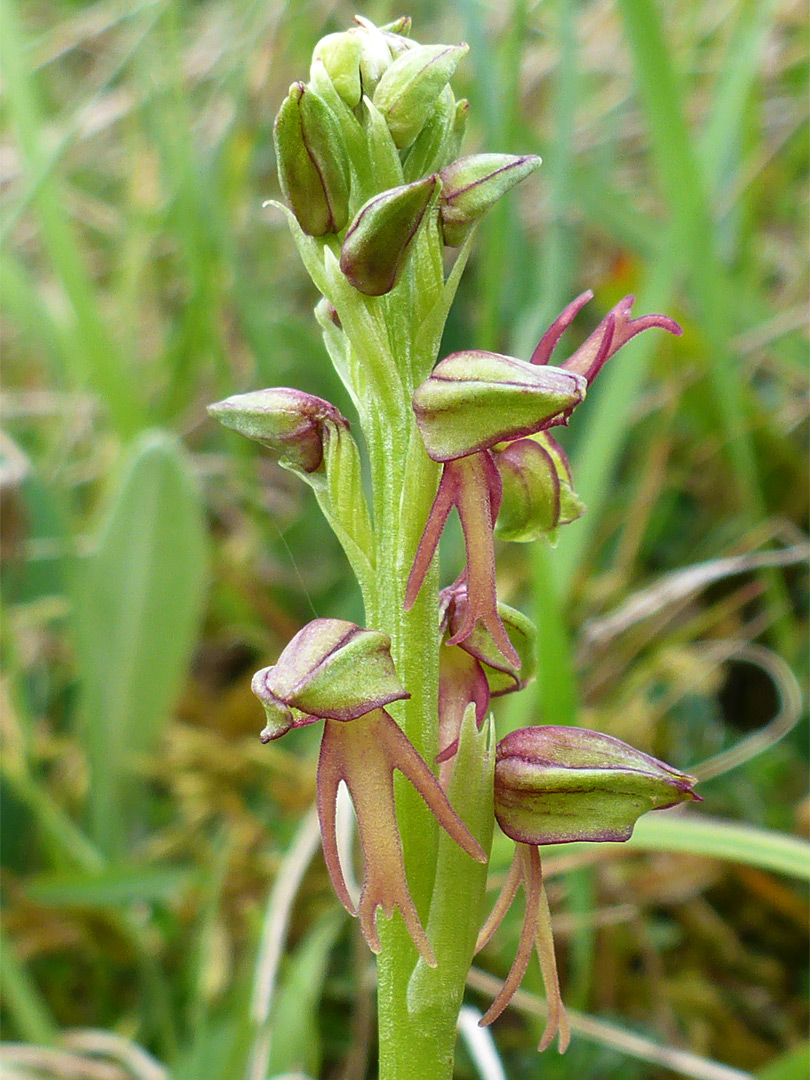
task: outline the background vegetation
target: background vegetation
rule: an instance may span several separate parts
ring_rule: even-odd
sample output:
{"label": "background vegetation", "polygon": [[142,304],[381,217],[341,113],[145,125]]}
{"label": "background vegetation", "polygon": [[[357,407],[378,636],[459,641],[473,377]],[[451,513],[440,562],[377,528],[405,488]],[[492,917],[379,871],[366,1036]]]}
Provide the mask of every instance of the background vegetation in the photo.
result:
{"label": "background vegetation", "polygon": [[[343,559],[307,491],[249,444],[207,420],[206,402],[263,385],[292,385],[328,398],[352,416],[310,314],[315,299],[281,221],[260,206],[276,190],[271,122],[289,82],[304,75],[315,40],[351,21],[352,5],[314,0],[101,0],[97,3],[8,0],[3,4],[2,272],[4,378],[2,452],[3,630],[3,1022],[7,1076],[214,1080],[299,1072],[355,1080],[375,1075],[372,960],[330,891],[311,815],[317,735],[308,728],[265,748],[249,680],[313,614],[361,619],[358,596]],[[791,0],[411,2],[415,37],[471,43],[456,85],[473,103],[468,151],[541,152],[545,167],[486,221],[451,320],[445,351],[472,345],[527,356],[550,317],[587,286],[597,294],[570,336],[579,341],[624,293],[638,293],[637,311],[663,310],[683,322],[682,340],[647,333],[614,360],[566,435],[587,517],[566,530],[556,551],[511,547],[502,579],[503,595],[539,619],[542,673],[535,688],[500,707],[499,730],[544,721],[599,727],[702,775],[703,806],[690,817],[648,818],[632,845],[559,852],[548,863],[565,998],[578,1015],[569,1055],[536,1057],[539,974],[493,1032],[509,1078],[807,1077],[807,914],[807,733],[796,682],[806,678],[807,432],[806,364],[807,36],[805,4]],[[470,1007],[485,1005],[491,978],[506,972],[519,928],[517,911],[471,976]],[[459,1080],[502,1075],[465,1041],[458,1060]],[[376,0],[363,11],[380,23],[403,12]],[[492,858],[493,889],[510,855],[505,841]],[[447,581],[460,550],[452,535],[444,552]]]}

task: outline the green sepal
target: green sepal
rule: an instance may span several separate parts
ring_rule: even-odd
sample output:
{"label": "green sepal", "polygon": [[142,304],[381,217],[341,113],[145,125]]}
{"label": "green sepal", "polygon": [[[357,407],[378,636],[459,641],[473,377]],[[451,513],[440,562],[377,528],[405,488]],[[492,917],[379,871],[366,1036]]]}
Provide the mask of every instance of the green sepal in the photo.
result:
{"label": "green sepal", "polygon": [[450,161],[449,145],[453,138],[456,119],[456,102],[452,90],[448,84],[443,90],[434,109],[425,123],[417,138],[405,153],[403,160],[403,172],[406,180],[412,181],[442,169]]}
{"label": "green sepal", "polygon": [[515,841],[535,846],[578,841],[619,842],[628,840],[638,818],[648,811],[667,808],[685,801],[700,800],[693,790],[695,779],[610,736],[580,728],[541,725],[513,731],[498,743],[495,772],[495,812],[502,830]]}
{"label": "green sepal", "polygon": [[399,149],[407,148],[416,138],[436,106],[437,99],[454,74],[459,63],[468,50],[466,43],[456,46],[440,45],[416,46],[403,52],[384,73],[374,93],[374,102],[385,117],[395,143]]}
{"label": "green sepal", "polygon": [[313,85],[316,90],[324,72],[328,76],[338,93],[350,108],[355,108],[360,102],[363,91],[360,68],[363,45],[358,29],[351,29],[347,31],[329,34],[322,38],[314,47],[310,76]]}
{"label": "green sepal", "polygon": [[322,467],[327,426],[349,428],[348,422],[337,409],[324,399],[290,388],[270,388],[232,396],[208,407],[208,412],[225,426],[261,443],[276,454],[281,465],[295,472],[314,473]]}
{"label": "green sepal", "polygon": [[500,539],[512,542],[531,542],[545,536],[554,546],[558,528],[575,520],[584,513],[585,507],[573,490],[569,464],[561,447],[544,431],[535,435],[493,448],[492,455],[502,480],[502,500],[495,530]]}
{"label": "green sepal", "polygon": [[456,160],[441,170],[442,190],[439,206],[445,243],[454,247],[461,245],[474,224],[509,190],[539,168],[542,159],[534,155],[517,156],[501,154],[475,154]]}
{"label": "green sepal", "polygon": [[356,289],[368,296],[381,296],[391,291],[402,273],[412,241],[426,213],[433,202],[439,185],[438,177],[434,175],[416,182],[390,189],[370,199],[358,212],[348,229],[341,248],[340,267],[346,277]]}
{"label": "green sepal", "polygon": [[491,447],[504,440],[518,438],[564,420],[573,408],[584,399],[587,387],[586,379],[550,365],[535,366],[514,358],[479,350],[472,350],[452,354],[441,361],[413,395],[413,408],[427,451],[434,460],[448,461]]}
{"label": "green sepal", "polygon": [[[311,723],[313,718],[347,722],[409,696],[398,679],[390,653],[390,638],[380,631],[364,629],[346,620],[324,618],[311,621],[288,643],[275,664],[256,673],[252,682],[252,690],[265,706],[269,720],[265,741],[278,737],[291,727]],[[285,727],[284,708],[290,715]]]}

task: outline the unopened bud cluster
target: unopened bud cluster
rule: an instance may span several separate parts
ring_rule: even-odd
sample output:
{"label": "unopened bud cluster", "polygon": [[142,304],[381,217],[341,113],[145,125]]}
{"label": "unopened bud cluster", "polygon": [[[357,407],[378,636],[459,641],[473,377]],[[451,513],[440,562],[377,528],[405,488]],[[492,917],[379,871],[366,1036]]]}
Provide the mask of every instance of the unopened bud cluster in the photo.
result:
{"label": "unopened bud cluster", "polygon": [[447,246],[460,246],[475,224],[500,197],[540,165],[539,157],[482,154],[456,159],[466,124],[468,102],[456,100],[449,83],[469,48],[465,45],[421,45],[408,36],[410,19],[404,19],[380,28],[362,18],[348,31],[328,35],[315,46],[309,82],[294,82],[277,115],[274,131],[280,183],[288,204],[305,235],[340,242],[340,268],[354,287],[367,296],[383,296],[397,285],[419,228],[437,228]]}

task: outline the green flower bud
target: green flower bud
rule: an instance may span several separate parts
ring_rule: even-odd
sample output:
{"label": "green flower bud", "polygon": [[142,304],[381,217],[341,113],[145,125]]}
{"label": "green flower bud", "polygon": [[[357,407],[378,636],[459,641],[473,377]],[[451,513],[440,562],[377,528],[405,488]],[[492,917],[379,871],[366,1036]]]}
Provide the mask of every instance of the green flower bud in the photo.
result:
{"label": "green flower bud", "polygon": [[492,456],[502,479],[502,500],[495,531],[501,539],[514,542],[531,542],[545,535],[554,540],[555,529],[580,517],[585,508],[573,491],[569,464],[563,450],[545,431],[492,449]]}
{"label": "green flower bud", "polygon": [[[338,93],[350,108],[356,107],[360,102],[363,90],[360,67],[363,50],[363,43],[358,30],[354,29],[348,31],[330,34],[321,39],[314,48],[310,76],[317,90],[317,81],[324,69]],[[317,61],[323,65],[323,70],[318,66]]]}
{"label": "green flower bud", "polygon": [[360,16],[356,16],[355,20],[359,25],[358,33],[363,47],[361,57],[360,64],[363,94],[369,97],[373,95],[382,77],[392,63],[392,55],[389,36],[383,32],[370,21]]}
{"label": "green flower bud", "polygon": [[394,142],[399,149],[407,148],[416,138],[435,107],[437,98],[454,74],[459,62],[469,49],[465,43],[457,46],[440,45],[416,46],[403,52],[384,73],[374,93],[374,103],[385,117]]}
{"label": "green flower bud", "polygon": [[340,268],[354,287],[366,295],[379,296],[389,292],[395,285],[404,267],[410,244],[433,198],[439,179],[433,175],[416,182],[390,189],[370,199],[358,212],[348,229],[341,249]]}
{"label": "green flower bud", "polygon": [[579,728],[540,726],[512,731],[496,747],[495,786],[495,813],[502,830],[515,841],[531,845],[548,845],[575,841],[616,842],[629,840],[637,819],[647,811],[671,807],[682,802],[701,799],[693,792],[694,779],[610,736]]}
{"label": "green flower bud", "polygon": [[298,81],[293,84],[277,115],[274,127],[274,137],[281,188],[303,231],[314,237],[342,231],[348,219],[349,193],[348,161],[338,125],[329,108],[313,89]]}
{"label": "green flower bud", "polygon": [[265,707],[267,726],[262,733],[262,741],[266,742],[279,737],[291,728],[307,725],[321,719],[350,721],[393,702],[410,696],[399,683],[390,654],[390,638],[382,632],[365,630],[350,622],[336,619],[316,619],[303,628],[287,645],[274,666],[262,669],[253,677],[252,689]]}
{"label": "green flower bud", "polygon": [[500,442],[530,434],[556,423],[563,423],[574,407],[584,399],[587,386],[585,379],[558,368],[532,365],[511,357],[479,350],[473,350],[452,354],[440,362],[413,395],[413,408],[428,454],[436,461],[450,461],[493,446]]}
{"label": "green flower bud", "polygon": [[320,469],[329,425],[348,429],[349,423],[333,405],[321,398],[288,388],[272,388],[235,395],[208,407],[208,412],[226,426],[261,443],[278,455],[280,464],[287,468],[312,473]]}
{"label": "green flower bud", "polygon": [[477,221],[510,189],[540,167],[541,159],[535,155],[517,156],[499,154],[476,154],[456,160],[441,171],[442,189],[439,205],[445,243],[450,246],[459,246]]}

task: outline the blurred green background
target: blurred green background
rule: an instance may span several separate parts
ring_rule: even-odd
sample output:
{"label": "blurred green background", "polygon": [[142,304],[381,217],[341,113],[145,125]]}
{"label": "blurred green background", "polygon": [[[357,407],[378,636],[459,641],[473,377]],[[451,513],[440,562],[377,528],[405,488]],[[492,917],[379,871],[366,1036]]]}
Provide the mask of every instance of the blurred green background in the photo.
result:
{"label": "blurred green background", "polygon": [[[298,0],[103,0],[97,3],[7,0],[2,4],[2,432],[3,1028],[8,1076],[260,1080],[287,1072],[354,1080],[376,1075],[371,958],[330,891],[311,817],[318,732],[308,728],[265,748],[249,680],[313,614],[362,619],[356,586],[308,491],[250,444],[207,420],[207,402],[264,385],[292,385],[327,398],[352,417],[351,404],[327,360],[311,311],[316,299],[280,218],[261,208],[277,192],[272,117],[291,80],[304,77],[317,38],[351,23],[352,5]],[[542,673],[535,687],[500,704],[499,730],[544,721],[585,724],[620,736],[686,769],[703,766],[703,829],[680,831],[676,817],[643,832],[634,846],[555,855],[548,872],[566,1002],[587,1017],[566,1058],[537,1058],[539,974],[532,968],[521,1004],[495,1025],[494,1037],[508,1078],[740,1078],[714,1062],[773,1080],[807,1078],[807,864],[795,837],[807,834],[807,725],[798,691],[807,676],[807,21],[804,3],[769,0],[412,2],[413,34],[421,42],[467,40],[472,48],[453,84],[472,104],[466,151],[540,152],[546,164],[485,221],[448,327],[444,350],[480,346],[525,357],[563,304],[589,286],[597,294],[569,336],[575,345],[625,293],[637,293],[636,313],[663,310],[684,324],[683,339],[645,333],[610,364],[565,435],[587,517],[566,529],[557,550],[504,545],[499,555],[503,596],[539,620]],[[506,973],[519,929],[519,910],[478,962],[492,976]],[[456,1076],[491,1078],[463,1043]],[[384,1],[362,9],[379,24],[405,12]],[[473,973],[469,1003],[486,1008],[486,974]],[[495,843],[492,888],[509,862],[509,844]],[[460,556],[457,534],[443,550],[446,581]]]}

